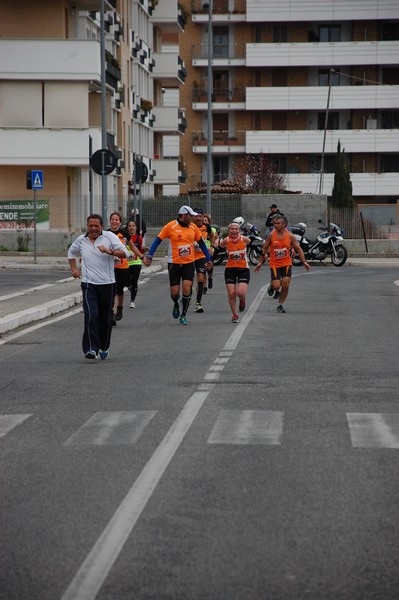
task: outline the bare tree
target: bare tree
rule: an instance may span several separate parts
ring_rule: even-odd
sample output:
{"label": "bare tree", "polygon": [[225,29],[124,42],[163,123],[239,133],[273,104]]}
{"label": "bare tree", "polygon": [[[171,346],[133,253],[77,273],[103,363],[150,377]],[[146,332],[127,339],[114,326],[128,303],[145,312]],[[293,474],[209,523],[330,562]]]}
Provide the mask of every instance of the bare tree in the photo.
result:
{"label": "bare tree", "polygon": [[245,187],[251,191],[259,193],[276,193],[286,191],[285,176],[277,172],[275,165],[270,158],[262,153],[257,154],[247,154],[235,160],[232,178],[237,186]]}

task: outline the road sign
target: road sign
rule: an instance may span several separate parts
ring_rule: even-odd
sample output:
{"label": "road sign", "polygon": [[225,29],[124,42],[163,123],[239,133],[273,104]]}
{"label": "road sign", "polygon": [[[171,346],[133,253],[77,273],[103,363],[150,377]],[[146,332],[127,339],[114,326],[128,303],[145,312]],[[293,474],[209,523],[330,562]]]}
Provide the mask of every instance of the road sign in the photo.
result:
{"label": "road sign", "polygon": [[90,158],[90,166],[97,174],[102,175],[107,175],[113,172],[117,165],[117,159],[113,152],[107,149],[100,149],[95,152]]}
{"label": "road sign", "polygon": [[44,182],[43,177],[43,171],[41,170],[32,170],[31,173],[31,181],[32,189],[43,189]]}
{"label": "road sign", "polygon": [[142,162],[135,160],[134,163],[134,171],[135,181],[137,184],[146,182],[148,178],[148,174],[149,174],[147,165],[143,162]]}

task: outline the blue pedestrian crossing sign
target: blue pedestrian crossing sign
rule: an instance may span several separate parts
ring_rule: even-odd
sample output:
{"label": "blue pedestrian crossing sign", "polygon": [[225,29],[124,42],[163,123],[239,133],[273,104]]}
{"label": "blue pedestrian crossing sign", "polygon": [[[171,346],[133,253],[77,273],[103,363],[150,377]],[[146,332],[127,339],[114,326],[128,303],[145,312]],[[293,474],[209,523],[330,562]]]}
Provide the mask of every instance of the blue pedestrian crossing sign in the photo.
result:
{"label": "blue pedestrian crossing sign", "polygon": [[32,189],[43,189],[44,182],[43,181],[43,171],[41,170],[32,170],[31,173],[31,179]]}

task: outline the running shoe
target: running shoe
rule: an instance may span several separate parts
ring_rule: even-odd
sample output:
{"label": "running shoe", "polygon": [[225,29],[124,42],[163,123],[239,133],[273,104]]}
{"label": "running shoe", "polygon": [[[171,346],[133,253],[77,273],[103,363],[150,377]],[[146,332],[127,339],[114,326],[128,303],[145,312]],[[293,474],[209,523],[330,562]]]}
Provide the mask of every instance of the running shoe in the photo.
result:
{"label": "running shoe", "polygon": [[244,311],[246,307],[246,303],[245,299],[240,299],[239,304],[239,311],[242,312]]}
{"label": "running shoe", "polygon": [[130,304],[130,308],[133,308],[134,310],[135,306],[135,302],[131,302]]}
{"label": "running shoe", "polygon": [[180,315],[180,305],[178,301],[174,303],[173,313],[172,311],[173,318],[178,319]]}
{"label": "running shoe", "polygon": [[239,322],[239,318],[238,314],[234,314],[231,319],[231,322],[235,324],[237,324]]}
{"label": "running shoe", "polygon": [[188,321],[186,317],[187,316],[181,315],[179,320],[180,324],[185,325],[189,324],[188,323]]}
{"label": "running shoe", "polygon": [[276,290],[274,293],[273,298],[275,299],[279,299],[280,295],[280,290]]}
{"label": "running shoe", "polygon": [[198,313],[203,313],[204,311],[204,310],[201,304],[200,303],[196,303],[195,312]]}
{"label": "running shoe", "polygon": [[95,351],[93,350],[92,350],[85,353],[85,358],[88,359],[96,359],[97,355]]}
{"label": "running shoe", "polygon": [[112,327],[113,327],[117,326],[116,319],[115,320],[115,315],[113,315],[112,318],[111,323]]}
{"label": "running shoe", "polygon": [[273,296],[273,289],[271,285],[270,283],[267,289],[267,292],[269,296]]}
{"label": "running shoe", "polygon": [[213,280],[212,278],[208,278],[208,288],[211,289],[213,288]]}
{"label": "running shoe", "polygon": [[106,360],[109,356],[109,350],[101,350],[100,348],[99,352],[99,356],[101,360]]}
{"label": "running shoe", "polygon": [[282,313],[286,313],[285,309],[284,309],[283,305],[279,304],[277,307],[277,312]]}
{"label": "running shoe", "polygon": [[116,321],[120,321],[122,319],[123,313],[123,307],[118,306],[117,309],[116,313],[115,318]]}

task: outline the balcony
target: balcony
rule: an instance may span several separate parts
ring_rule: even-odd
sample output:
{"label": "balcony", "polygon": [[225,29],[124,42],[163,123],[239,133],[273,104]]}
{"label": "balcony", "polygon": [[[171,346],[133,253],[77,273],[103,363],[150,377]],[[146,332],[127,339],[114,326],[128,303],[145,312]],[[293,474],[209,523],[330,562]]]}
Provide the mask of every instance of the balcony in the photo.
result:
{"label": "balcony", "polygon": [[[353,191],[353,196],[359,196],[363,197],[374,196],[397,196],[397,185],[399,173],[351,173],[351,179]],[[314,194],[319,188],[319,174],[305,174],[286,174],[285,179],[286,185],[288,190]],[[331,195],[334,181],[334,174],[330,173],[326,173],[323,177],[323,185],[322,194]]]}
{"label": "balcony", "polygon": [[251,67],[289,67],[314,66],[330,68],[332,66],[378,65],[382,63],[386,65],[396,65],[399,52],[399,41],[373,41],[368,42],[304,43],[284,43],[280,44],[274,43],[251,43],[246,45],[246,66]]}
{"label": "balcony", "polygon": [[101,130],[97,128],[77,129],[23,128],[19,129],[3,128],[0,131],[1,140],[0,149],[0,165],[30,165],[51,166],[58,165],[69,166],[88,167],[89,163],[88,151],[89,145],[89,135],[93,137],[93,147],[94,151],[101,148]]}
{"label": "balcony", "polygon": [[179,176],[179,159],[152,159],[152,166],[156,173],[154,177],[154,184],[166,185],[171,184],[178,184]]}
{"label": "balcony", "polygon": [[[245,152],[245,131],[224,131],[217,130],[213,131],[212,154],[241,154]],[[207,150],[207,137],[205,132],[201,131],[197,131],[192,133],[192,151],[196,154],[206,154]]]}
{"label": "balcony", "polygon": [[185,131],[187,126],[187,122],[183,111],[177,107],[155,106],[152,111],[155,117],[154,131],[163,134],[183,134]]}
{"label": "balcony", "polygon": [[[245,110],[246,106],[245,99],[245,88],[241,87],[233,87],[229,88],[214,88],[212,96],[212,110],[215,112],[219,111],[238,110]],[[207,101],[208,91],[205,86],[198,86],[198,82],[194,82],[192,92],[193,110],[203,111],[207,110],[208,105]]]}
{"label": "balcony", "polygon": [[153,53],[153,56],[155,63],[151,76],[158,81],[160,86],[168,87],[172,84],[177,85],[183,84],[187,76],[187,72],[184,66],[184,62],[177,53]]}
{"label": "balcony", "polygon": [[157,4],[150,19],[150,23],[158,27],[162,32],[169,33],[180,33],[184,30],[186,23],[186,18],[184,10],[182,9],[177,0],[163,0]]}
{"label": "balcony", "polygon": [[246,0],[246,21],[259,23],[266,22],[301,22],[330,21],[373,20],[398,19],[397,3],[390,0],[356,0],[356,2],[349,2],[345,0],[309,0],[305,2],[294,2],[290,0],[273,0],[266,3],[258,0]]}
{"label": "balcony", "polygon": [[[245,153],[285,154],[320,154],[322,150],[324,132],[319,130],[264,131],[247,131]],[[399,146],[399,129],[384,130],[370,129],[363,130],[328,130],[326,134],[325,153],[335,155],[339,141],[347,154],[352,153],[397,153]]]}
{"label": "balcony", "polygon": [[[260,88],[247,87],[246,92],[246,110],[283,110],[287,111],[298,110],[327,110],[328,86],[298,86],[296,87],[266,87]],[[350,86],[331,86],[330,110],[351,109],[393,109],[398,108],[399,85],[376,86],[368,85],[363,86],[354,85]]]}
{"label": "balcony", "polygon": [[[246,21],[246,0],[213,0],[212,21],[217,24],[242,23]],[[193,23],[206,23],[208,20],[208,9],[203,7],[203,0],[192,0],[191,7],[192,19]]]}
{"label": "balcony", "polygon": [[[219,44],[215,43],[212,47],[212,65],[215,67],[229,67],[246,66],[246,61],[245,50],[236,44]],[[208,44],[206,43],[192,46],[192,65],[198,67],[207,67],[208,63]]]}
{"label": "balcony", "polygon": [[100,46],[98,40],[54,40],[0,39],[0,79],[17,80],[54,81],[58,80],[67,81],[95,81],[100,83],[101,79],[100,54]]}

